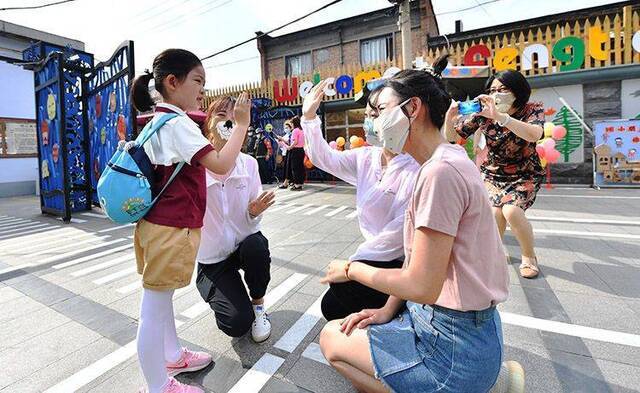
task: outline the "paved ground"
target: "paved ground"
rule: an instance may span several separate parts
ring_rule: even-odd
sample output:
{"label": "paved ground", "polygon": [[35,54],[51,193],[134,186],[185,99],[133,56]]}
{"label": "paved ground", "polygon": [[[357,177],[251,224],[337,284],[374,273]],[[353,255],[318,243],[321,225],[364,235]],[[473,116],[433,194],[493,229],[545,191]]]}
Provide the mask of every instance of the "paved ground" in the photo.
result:
{"label": "paved ground", "polygon": [[[52,217],[40,216],[36,197],[0,199],[0,392],[134,392],[143,383],[135,355],[135,336],[141,289],[132,258],[132,227],[117,227],[96,212],[76,215],[73,223],[66,225]],[[518,360],[526,367],[528,392],[636,392],[640,383],[640,191],[624,190],[558,189],[542,192],[534,208],[528,213],[535,227],[542,277],[527,282],[517,275],[518,252],[515,239],[508,234],[505,240],[512,256],[510,299],[501,306],[507,358]],[[302,193],[278,192],[279,202],[264,218],[263,231],[270,240],[273,260],[272,278],[267,299],[273,325],[272,338],[258,346],[246,338],[231,340],[217,330],[212,314],[192,287],[178,291],[174,299],[179,335],[186,345],[203,348],[214,354],[215,364],[202,372],[184,377],[213,392],[352,392],[350,386],[324,362],[317,346],[319,332],[325,321],[319,316],[318,300],[326,288],[317,282],[323,269],[333,258],[347,258],[362,240],[354,213],[354,189],[313,184]]]}

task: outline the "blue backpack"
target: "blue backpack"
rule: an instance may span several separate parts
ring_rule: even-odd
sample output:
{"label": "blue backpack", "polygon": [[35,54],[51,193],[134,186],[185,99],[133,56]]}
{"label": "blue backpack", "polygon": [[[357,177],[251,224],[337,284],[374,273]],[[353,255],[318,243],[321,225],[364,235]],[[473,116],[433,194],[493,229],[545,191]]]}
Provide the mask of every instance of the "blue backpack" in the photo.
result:
{"label": "blue backpack", "polygon": [[97,184],[97,193],[100,204],[106,215],[116,223],[133,223],[143,218],[161,196],[177,175],[185,164],[184,162],[179,163],[166,184],[158,194],[154,196],[151,187],[154,182],[154,167],[146,153],[143,146],[166,122],[179,115],[172,113],[170,114],[163,114],[146,125],[131,147],[127,149],[120,145],[102,173]]}

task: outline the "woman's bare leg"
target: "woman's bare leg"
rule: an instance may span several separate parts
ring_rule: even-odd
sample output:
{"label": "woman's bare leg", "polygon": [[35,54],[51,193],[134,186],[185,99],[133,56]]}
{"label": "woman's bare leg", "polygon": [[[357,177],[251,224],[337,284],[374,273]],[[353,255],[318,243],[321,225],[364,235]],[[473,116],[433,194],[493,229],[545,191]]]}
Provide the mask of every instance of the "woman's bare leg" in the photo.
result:
{"label": "woman's bare leg", "polygon": [[505,205],[502,209],[503,214],[511,229],[519,243],[522,256],[528,258],[533,259],[536,257],[534,249],[534,237],[532,227],[525,215],[524,210],[514,205]]}
{"label": "woman's bare leg", "polygon": [[492,207],[492,211],[494,215],[499,232],[499,233],[502,239],[503,238],[506,227],[507,222],[504,215],[501,207]]}
{"label": "woman's bare leg", "polygon": [[336,370],[353,384],[358,391],[370,393],[389,393],[389,390],[378,380],[374,376],[375,373],[371,357],[368,338],[366,330],[356,329],[348,336],[340,331],[340,320],[335,320],[330,322],[323,328],[320,338],[320,346],[325,357]]}

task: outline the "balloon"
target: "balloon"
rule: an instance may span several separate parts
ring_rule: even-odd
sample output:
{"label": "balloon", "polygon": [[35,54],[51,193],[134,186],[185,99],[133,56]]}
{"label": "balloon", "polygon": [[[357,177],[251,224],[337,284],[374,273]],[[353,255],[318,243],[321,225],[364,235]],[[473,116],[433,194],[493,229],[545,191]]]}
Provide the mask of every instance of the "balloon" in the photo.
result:
{"label": "balloon", "polygon": [[352,136],[351,141],[351,148],[358,148],[364,146],[365,141],[364,140],[363,138],[359,137],[356,136],[354,139]]}
{"label": "balloon", "polygon": [[564,126],[558,125],[560,126],[555,126],[552,131],[552,135],[553,139],[558,140],[563,138],[566,136],[567,132],[566,128]]}
{"label": "balloon", "polygon": [[329,144],[330,147],[335,150],[336,148],[337,150],[338,145],[336,141],[331,141]]}
{"label": "balloon", "polygon": [[555,140],[552,138],[545,138],[542,143],[543,148],[547,151],[547,154],[551,149],[555,149]]}
{"label": "balloon", "polygon": [[352,145],[356,143],[357,143],[358,137],[357,135],[352,135],[349,140]]}
{"label": "balloon", "polygon": [[541,158],[540,161],[542,167],[545,168],[547,164],[547,160],[545,158]]}
{"label": "balloon", "polygon": [[544,125],[544,137],[546,137],[547,138],[552,136],[552,132],[554,127],[555,127],[554,123],[550,122],[545,122]]}
{"label": "balloon", "polygon": [[545,155],[545,150],[543,145],[540,144],[536,146],[536,151],[541,159],[544,159]]}
{"label": "balloon", "polygon": [[358,137],[358,141],[360,146],[365,146],[366,144],[366,140],[364,138],[360,137]]}
{"label": "balloon", "polygon": [[547,150],[546,153],[546,161],[549,163],[556,163],[558,159],[559,159],[561,155],[559,151],[558,151],[554,148],[555,149]]}
{"label": "balloon", "polygon": [[341,147],[345,145],[346,141],[344,137],[338,137],[336,140],[337,146],[339,146]]}

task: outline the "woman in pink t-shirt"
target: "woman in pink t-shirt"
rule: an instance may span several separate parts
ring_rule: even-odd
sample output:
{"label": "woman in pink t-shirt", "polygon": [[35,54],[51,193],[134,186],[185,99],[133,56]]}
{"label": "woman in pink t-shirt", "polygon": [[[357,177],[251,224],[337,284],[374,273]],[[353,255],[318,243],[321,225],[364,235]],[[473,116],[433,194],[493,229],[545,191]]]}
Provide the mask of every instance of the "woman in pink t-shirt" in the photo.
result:
{"label": "woman in pink t-shirt", "polygon": [[[439,76],[447,63],[446,57],[436,62],[435,68],[428,71],[404,70],[388,80],[376,100],[374,126],[387,148],[394,152],[406,151],[422,165],[405,218],[405,266],[398,269],[379,269],[357,262],[331,262],[323,282],[342,282],[354,280],[390,295],[387,304],[380,309],[371,309],[352,314],[343,320],[330,321],[321,332],[320,343],[323,353],[333,367],[352,382],[359,391],[376,392],[487,392],[492,388],[501,370],[502,348],[502,329],[496,306],[508,296],[508,278],[505,258],[484,185],[476,167],[460,146],[448,144],[440,132],[451,100]],[[504,377],[511,375],[505,367]]]}
{"label": "woman in pink t-shirt", "polygon": [[306,170],[304,164],[305,153],[304,150],[304,132],[302,129],[300,119],[297,115],[288,121],[294,126],[291,136],[291,142],[288,147],[289,163],[291,169],[292,179],[290,179],[293,184],[290,189],[297,191],[302,190],[306,175]]}

